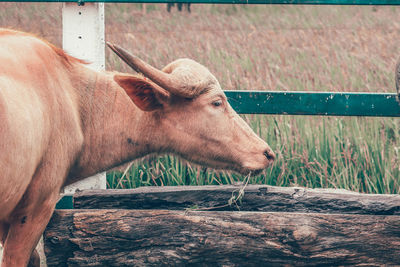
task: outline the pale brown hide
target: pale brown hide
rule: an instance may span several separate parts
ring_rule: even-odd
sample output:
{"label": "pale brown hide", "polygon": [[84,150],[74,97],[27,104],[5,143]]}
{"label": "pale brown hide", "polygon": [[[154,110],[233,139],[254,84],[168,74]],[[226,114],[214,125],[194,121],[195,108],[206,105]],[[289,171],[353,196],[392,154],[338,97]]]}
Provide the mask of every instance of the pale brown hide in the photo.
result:
{"label": "pale brown hide", "polygon": [[27,34],[0,29],[0,171],[0,238],[4,246],[3,267],[18,267],[27,265],[30,256],[53,211],[63,186],[102,171],[151,153],[175,153],[195,162],[216,168],[231,169],[244,173],[265,168],[275,156],[266,143],[256,136],[250,128],[231,108],[217,81],[206,68],[191,60],[184,60],[166,67],[166,72],[174,72],[174,64],[188,70],[184,78],[182,72],[176,73],[179,79],[188,79],[192,82],[195,76],[207,86],[196,98],[188,99],[169,93],[144,77],[114,73],[101,73],[90,70],[80,61],[66,55],[60,50],[41,40]]}

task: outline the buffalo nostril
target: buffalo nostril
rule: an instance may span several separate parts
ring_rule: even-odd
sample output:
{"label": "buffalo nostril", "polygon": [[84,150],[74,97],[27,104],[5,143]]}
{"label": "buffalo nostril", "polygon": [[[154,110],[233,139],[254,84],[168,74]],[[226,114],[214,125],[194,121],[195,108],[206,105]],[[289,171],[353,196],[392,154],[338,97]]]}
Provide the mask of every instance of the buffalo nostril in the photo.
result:
{"label": "buffalo nostril", "polygon": [[264,152],[265,157],[270,161],[274,161],[276,157],[274,153],[275,152],[270,151],[272,150],[268,150]]}

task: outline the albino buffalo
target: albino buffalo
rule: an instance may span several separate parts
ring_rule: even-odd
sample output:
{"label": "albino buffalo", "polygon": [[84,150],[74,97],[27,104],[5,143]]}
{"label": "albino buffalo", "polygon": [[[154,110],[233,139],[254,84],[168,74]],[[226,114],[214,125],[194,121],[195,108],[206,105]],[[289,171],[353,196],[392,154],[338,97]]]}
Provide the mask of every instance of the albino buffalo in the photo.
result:
{"label": "albino buffalo", "polygon": [[0,215],[0,240],[4,248],[2,267],[21,267],[37,260],[37,253],[32,253],[53,212],[62,187],[97,173],[151,153],[173,153],[193,162],[220,169],[229,169],[245,174],[265,169],[276,157],[269,146],[255,134],[230,106],[217,80],[205,67],[190,59],[179,59],[166,66],[162,71],[158,70],[114,45],[109,45],[125,62],[145,76],[111,72],[96,72],[86,67],[85,63],[68,55],[62,50],[29,34],[5,29],[0,29]]}

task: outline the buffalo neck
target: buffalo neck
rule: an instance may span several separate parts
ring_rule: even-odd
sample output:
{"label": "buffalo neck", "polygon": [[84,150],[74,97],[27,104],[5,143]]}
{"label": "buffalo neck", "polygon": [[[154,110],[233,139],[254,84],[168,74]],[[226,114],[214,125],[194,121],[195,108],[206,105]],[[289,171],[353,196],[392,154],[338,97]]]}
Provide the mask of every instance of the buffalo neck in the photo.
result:
{"label": "buffalo neck", "polygon": [[96,72],[83,67],[79,67],[77,74],[80,78],[76,80],[74,87],[77,93],[79,101],[79,110],[83,140],[82,149],[70,173],[68,183],[73,182],[81,178],[90,176],[97,173],[136,159],[151,153],[160,152],[164,152],[167,142],[161,129],[159,121],[160,115],[156,112],[145,112],[141,110],[135,105],[124,91],[113,79],[113,73],[101,72]]}

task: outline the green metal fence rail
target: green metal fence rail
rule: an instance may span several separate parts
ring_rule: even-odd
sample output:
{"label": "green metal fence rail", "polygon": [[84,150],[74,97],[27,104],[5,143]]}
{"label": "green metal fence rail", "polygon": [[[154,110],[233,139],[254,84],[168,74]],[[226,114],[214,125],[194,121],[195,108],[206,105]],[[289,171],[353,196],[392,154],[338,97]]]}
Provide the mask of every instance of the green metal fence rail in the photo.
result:
{"label": "green metal fence rail", "polygon": [[209,4],[275,4],[280,4],[303,5],[400,5],[400,0],[0,0],[0,2],[75,2],[79,3],[90,2],[120,3],[186,3]]}
{"label": "green metal fence rail", "polygon": [[320,92],[281,92],[259,91],[225,91],[226,94],[232,107],[239,113],[246,114],[271,114],[294,115],[313,115],[336,116],[366,116],[389,117],[400,117],[400,104],[397,100],[396,94],[360,93],[352,93],[346,92],[342,93]]}

